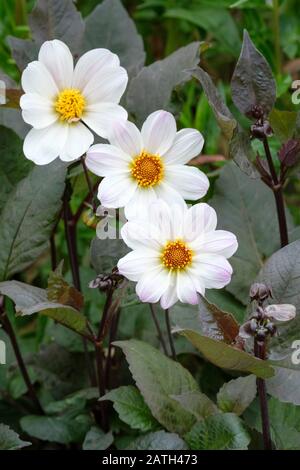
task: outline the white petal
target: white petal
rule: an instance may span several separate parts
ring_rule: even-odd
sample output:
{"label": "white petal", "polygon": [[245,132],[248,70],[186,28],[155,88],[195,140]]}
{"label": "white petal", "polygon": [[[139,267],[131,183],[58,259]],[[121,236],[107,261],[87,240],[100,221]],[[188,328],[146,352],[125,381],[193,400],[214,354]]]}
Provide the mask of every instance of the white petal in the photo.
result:
{"label": "white petal", "polygon": [[38,94],[53,101],[54,101],[57,96],[59,92],[58,88],[53,79],[50,73],[43,63],[38,61],[34,61],[29,63],[23,72],[21,81],[22,87],[25,93],[33,93]]}
{"label": "white petal", "polygon": [[183,165],[172,165],[166,166],[165,173],[165,181],[174,187],[181,194],[184,199],[192,200],[196,200],[202,198],[206,194],[209,187],[209,181],[206,175],[195,167]]}
{"label": "white petal", "polygon": [[192,277],[188,271],[177,272],[177,285],[176,283],[177,295],[181,302],[190,304],[195,305],[198,303],[198,298],[197,291],[194,284]]}
{"label": "white petal", "polygon": [[193,158],[200,154],[204,144],[204,139],[200,132],[194,129],[183,129],[177,132],[173,143],[171,147],[164,156],[165,161],[172,164],[184,164],[188,162]]}
{"label": "white petal", "polygon": [[31,125],[37,129],[41,129],[50,125],[54,123],[57,119],[57,115],[54,111],[53,107],[53,103],[47,98],[43,96],[39,95],[35,93],[27,93],[22,95],[20,101],[20,106],[22,110],[22,116],[25,122]]}
{"label": "white petal", "polygon": [[204,233],[194,240],[191,244],[191,249],[206,253],[215,253],[223,256],[227,258],[231,257],[236,251],[238,247],[238,243],[235,235],[230,232],[221,230]]}
{"label": "white petal", "polygon": [[288,321],[293,319],[296,315],[296,309],[294,305],[290,304],[274,304],[266,307],[265,310],[266,315],[271,318],[278,321]]}
{"label": "white petal", "polygon": [[163,110],[159,110],[149,115],[142,127],[141,133],[145,150],[153,154],[157,154],[162,155],[170,148],[174,141],[176,133],[176,122],[172,114]]}
{"label": "white petal", "polygon": [[124,173],[129,175],[130,171],[129,165],[131,160],[129,156],[125,154],[122,150],[112,145],[106,144],[95,144],[88,150],[87,155],[85,162],[90,171],[99,176],[113,176],[117,174]]}
{"label": "white petal", "polygon": [[128,80],[128,76],[126,70],[122,67],[117,67],[119,68],[109,69],[99,74],[92,76],[83,90],[83,94],[86,99],[88,103],[107,102],[115,103],[119,103],[120,100],[126,88]]}
{"label": "white petal", "polygon": [[65,144],[68,133],[68,126],[57,122],[46,128],[42,129],[32,129],[27,135],[25,139],[23,148],[25,156],[30,160],[39,165],[43,165],[49,163],[59,156],[60,153]]}
{"label": "white petal", "polygon": [[[160,300],[161,307],[164,309],[167,309],[173,306],[178,300],[177,292],[176,287],[176,280],[175,276],[171,276],[171,280],[168,288],[163,294]],[[173,283],[172,278],[174,278],[174,282]]]}
{"label": "white petal", "polygon": [[66,143],[60,154],[60,159],[64,161],[72,161],[77,159],[84,155],[91,145],[93,143],[94,137],[91,131],[85,126],[80,122],[69,124],[68,129],[68,134]]}
{"label": "white petal", "polygon": [[126,245],[135,250],[139,249],[150,248],[157,251],[159,257],[161,251],[163,246],[160,239],[160,233],[158,229],[155,225],[151,224],[137,223],[136,221],[127,222],[122,228],[121,231],[122,238],[126,244]]}
{"label": "white petal", "polygon": [[157,195],[157,197],[161,199],[167,203],[170,208],[174,207],[174,209],[177,207],[181,207],[185,205],[184,199],[183,198],[179,192],[172,186],[168,183],[164,181],[161,181],[160,184],[155,187],[155,191]]}
{"label": "white petal", "polygon": [[112,103],[97,103],[86,107],[82,120],[96,133],[100,136],[104,138],[109,138],[114,124],[119,121],[123,121],[127,119],[127,114],[126,110],[119,105]]}
{"label": "white petal", "polygon": [[125,215],[128,220],[137,218],[141,218],[143,213],[151,211],[151,206],[156,200],[156,196],[155,191],[151,188],[141,188],[136,185],[137,188],[135,192],[125,205]]}
{"label": "white petal", "polygon": [[38,58],[40,62],[44,64],[51,74],[60,91],[61,90],[72,87],[73,71],[73,58],[71,52],[66,44],[59,40],[56,39],[54,40],[44,42],[40,49]]}
{"label": "white petal", "polygon": [[116,122],[112,129],[112,133],[109,138],[110,143],[120,148],[127,154],[131,156],[132,158],[140,154],[142,150],[142,140],[140,132],[134,124],[129,121],[123,121],[119,122]]}
{"label": "white petal", "polygon": [[106,177],[100,182],[98,193],[98,197],[104,207],[109,208],[117,208],[124,207],[128,201],[133,195],[136,190],[136,184],[125,174],[121,174],[113,176]]}
{"label": "white petal", "polygon": [[83,90],[89,82],[92,77],[99,76],[104,72],[108,70],[115,69],[120,66],[120,62],[118,56],[107,49],[101,48],[97,48],[89,51],[80,57],[75,67],[73,79],[73,87]]}
{"label": "white petal", "polygon": [[202,253],[201,255],[196,255],[193,259],[193,265],[190,269],[194,276],[201,279],[205,288],[222,288],[230,282],[232,274],[232,268],[228,261],[227,261],[225,257],[213,254],[206,254]]}
{"label": "white petal", "polygon": [[187,240],[191,241],[195,239],[205,232],[209,232],[215,230],[217,225],[217,216],[215,211],[212,207],[205,203],[201,203],[193,205],[186,213],[184,220],[184,226],[185,236]]}
{"label": "white petal", "polygon": [[136,250],[129,253],[119,260],[118,265],[118,269],[120,273],[130,280],[134,281],[138,281],[142,276],[146,270],[150,270],[157,267],[158,264],[157,259],[157,255],[155,251],[143,249],[144,250]]}
{"label": "white petal", "polygon": [[145,269],[144,273],[137,283],[136,290],[138,296],[142,302],[147,302],[154,303],[158,302],[162,295],[168,288],[170,280],[170,277],[168,272],[159,266],[153,269],[149,270]]}

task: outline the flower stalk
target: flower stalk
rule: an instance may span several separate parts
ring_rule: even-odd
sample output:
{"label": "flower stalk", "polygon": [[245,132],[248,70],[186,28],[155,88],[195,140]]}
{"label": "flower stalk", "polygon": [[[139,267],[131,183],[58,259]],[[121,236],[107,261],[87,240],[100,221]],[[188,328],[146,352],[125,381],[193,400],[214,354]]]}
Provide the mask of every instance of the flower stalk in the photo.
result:
{"label": "flower stalk", "polygon": [[27,387],[28,393],[36,409],[39,414],[44,414],[43,409],[37,396],[33,385],[30,379],[28,371],[24,361],[22,355],[14,330],[8,317],[4,309],[4,298],[2,295],[0,298],[0,322],[4,330],[10,339],[21,374]]}

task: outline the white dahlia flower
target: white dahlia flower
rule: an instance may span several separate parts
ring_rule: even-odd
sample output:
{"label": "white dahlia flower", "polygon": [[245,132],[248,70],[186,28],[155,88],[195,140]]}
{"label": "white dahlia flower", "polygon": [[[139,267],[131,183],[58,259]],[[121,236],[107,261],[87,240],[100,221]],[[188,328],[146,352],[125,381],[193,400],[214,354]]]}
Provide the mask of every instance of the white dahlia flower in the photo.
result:
{"label": "white dahlia flower", "polygon": [[119,57],[106,49],[94,49],[84,54],[78,61],[74,69],[73,57],[67,45],[58,40],[44,42],[39,52],[38,60],[29,63],[22,75],[22,87],[25,93],[21,98],[20,104],[24,121],[33,127],[25,138],[24,145],[24,153],[27,158],[40,165],[47,164],[59,157],[64,161],[72,161],[84,154],[93,142],[94,138],[90,128],[97,134],[106,138],[113,122],[120,119],[127,120],[127,112],[118,104],[127,84],[128,78],[126,70],[120,66]]}
{"label": "white dahlia flower", "polygon": [[209,188],[209,181],[206,175],[195,167],[184,165],[190,160],[201,152],[204,141],[200,132],[194,129],[183,129],[176,133],[176,122],[173,116],[168,112],[160,110],[150,114],[144,123],[140,132],[134,124],[128,121],[119,122],[114,125],[112,134],[109,138],[110,144],[98,144],[91,147],[87,153],[86,164],[89,169],[97,175],[104,177],[99,186],[98,197],[104,207],[111,208],[125,207],[125,213],[127,217],[137,215],[158,198],[162,199],[169,203],[181,203],[183,199],[196,200],[204,196]]}
{"label": "white dahlia flower", "polygon": [[232,274],[232,269],[227,259],[233,255],[237,249],[238,245],[235,235],[227,231],[221,230],[216,230],[217,218],[215,210],[205,203],[200,203],[188,208],[186,204],[169,206],[161,200],[149,206],[147,212],[138,217],[131,219],[124,225],[121,232],[123,240],[133,250],[117,262],[120,273],[129,279],[137,282],[136,289],[137,294],[142,302],[156,303],[160,300],[161,306],[165,309],[170,307],[178,300],[184,303],[196,304],[198,300],[198,293],[205,295],[205,289],[214,288],[222,288],[230,282]]}

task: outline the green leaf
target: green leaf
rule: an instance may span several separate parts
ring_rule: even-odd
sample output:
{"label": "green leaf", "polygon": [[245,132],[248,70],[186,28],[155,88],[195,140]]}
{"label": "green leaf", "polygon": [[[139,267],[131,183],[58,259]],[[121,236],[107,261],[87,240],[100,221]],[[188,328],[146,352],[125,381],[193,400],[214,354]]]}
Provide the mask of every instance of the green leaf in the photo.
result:
{"label": "green leaf", "polygon": [[208,101],[215,115],[217,121],[226,138],[229,140],[232,138],[233,132],[237,125],[237,123],[235,119],[221,97],[218,90],[210,77],[201,67],[198,67],[193,70],[193,75],[201,84]]}
{"label": "green leaf", "polygon": [[219,412],[215,404],[204,394],[199,391],[188,392],[180,395],[173,395],[172,397],[181,404],[183,408],[192,413],[197,419],[197,421],[204,419],[211,415]]}
{"label": "green leaf", "polygon": [[32,33],[33,40],[27,40],[11,37],[7,38],[14,58],[21,71],[25,68],[29,62],[37,59],[39,47],[47,40],[58,39],[66,43],[74,53],[80,52],[84,29],[84,24],[80,14],[77,10],[72,0],[38,0],[35,7],[29,16],[28,22]]}
{"label": "green leaf", "polygon": [[256,388],[256,378],[253,374],[245,377],[241,377],[232,380],[224,384],[219,391],[217,395],[217,402],[220,409],[224,412],[231,412],[237,415],[241,415],[252,402],[255,399],[257,391]]}
{"label": "green leaf", "polygon": [[0,127],[1,138],[0,145],[0,152],[1,156],[0,165],[0,211],[2,210],[10,194],[14,189],[18,182],[26,176],[32,166],[31,162],[24,157],[23,150],[23,145],[21,141],[13,131],[1,126]]}
{"label": "green leaf", "polygon": [[140,392],[133,386],[122,386],[113,390],[112,390],[102,397],[99,401],[109,400],[113,402],[113,406],[120,418],[124,422],[134,429],[138,429],[145,432],[157,429],[159,425],[153,417]]}
{"label": "green leaf", "polygon": [[127,254],[129,250],[122,239],[105,239],[93,238],[91,245],[91,251],[90,256],[92,265],[95,270],[97,274],[109,273],[117,264],[119,259]]}
{"label": "green leaf", "polygon": [[269,114],[274,105],[276,98],[276,84],[270,67],[263,55],[256,49],[249,36],[248,32],[244,29],[244,35],[243,44],[240,56],[233,74],[231,83],[232,97],[234,103],[241,112],[246,115],[250,115],[253,106],[258,105],[262,107],[265,114]]}
{"label": "green leaf", "polygon": [[159,422],[163,426],[170,432],[176,432],[181,435],[186,432],[192,426],[195,421],[194,416],[183,408],[171,395],[180,395],[187,392],[199,390],[197,384],[189,372],[178,363],[168,358],[163,354],[151,346],[138,340],[133,339],[128,341],[120,341],[113,344],[121,347],[126,356],[129,367],[136,384],[153,415]]}
{"label": "green leaf", "polygon": [[273,109],[269,116],[270,124],[275,134],[279,139],[280,141],[285,142],[293,137],[296,125],[297,117],[297,113],[290,111],[284,111]]}
{"label": "green leaf", "polygon": [[164,431],[156,431],[158,432],[149,433],[136,439],[133,443],[131,443],[127,450],[184,450],[188,448],[185,443],[176,433],[168,433]]}
{"label": "green leaf", "polygon": [[223,341],[230,344],[234,341],[237,336],[239,332],[239,325],[231,314],[223,311],[213,304],[208,302],[203,296],[199,295],[198,307],[199,309],[199,315],[201,323],[202,328],[201,329],[203,334],[212,338]]}
{"label": "green leaf", "polygon": [[250,441],[250,437],[247,432],[243,423],[235,414],[229,413],[224,414],[219,414],[208,417],[206,420],[196,423],[191,430],[185,435],[185,439],[189,446],[193,450],[228,450],[247,449],[248,445]]}
{"label": "green leaf", "polygon": [[[231,231],[237,236],[239,246],[237,251],[230,261],[234,272],[231,282],[226,289],[247,306],[249,298],[249,289],[264,264],[266,258],[280,247],[278,224],[274,198],[272,192],[261,180],[253,180],[244,175],[233,163],[228,163],[222,170],[214,188],[214,196],[209,202],[215,209],[218,215],[218,228]],[[286,211],[288,227],[292,228],[292,222],[290,214]]]}
{"label": "green leaf", "polygon": [[20,423],[22,430],[31,436],[43,441],[58,442],[56,443],[67,444],[74,442],[80,442],[83,440],[91,425],[91,418],[87,415],[81,414],[81,415],[70,417],[53,417],[29,415],[21,418]]}
{"label": "green leaf", "polygon": [[87,433],[84,440],[82,447],[83,450],[105,450],[109,447],[110,447],[114,440],[113,437],[112,432],[105,433],[99,428],[95,426],[92,426],[90,430]]}
{"label": "green leaf", "polygon": [[199,5],[191,6],[187,9],[179,8],[167,9],[165,17],[184,20],[189,22],[205,30],[214,36],[219,42],[219,47],[233,55],[238,56],[241,43],[237,27],[229,12],[224,8],[217,8],[214,6]]}
{"label": "green leaf", "polygon": [[18,281],[8,281],[0,283],[0,292],[13,300],[15,304],[16,313],[22,316],[30,315],[37,313],[47,316],[82,335],[89,337],[90,333],[87,327],[87,320],[85,316],[71,306],[61,304],[48,301],[47,295],[47,291]]}
{"label": "green leaf", "polygon": [[47,414],[60,414],[68,412],[72,412],[75,409],[79,411],[83,411],[85,407],[88,400],[93,400],[98,399],[99,395],[98,387],[91,387],[89,388],[85,388],[78,391],[67,396],[61,400],[54,401],[46,404],[44,408]]}
{"label": "green leaf", "polygon": [[5,280],[9,278],[14,274],[23,270],[36,260],[39,255],[47,248],[49,239],[54,225],[61,207],[61,199],[65,185],[66,165],[56,161],[51,164],[40,167],[35,167],[25,178],[21,180],[10,194],[1,214],[0,239],[1,240],[0,267],[0,279]]}
{"label": "green leaf", "polygon": [[259,377],[265,378],[274,376],[274,371],[266,361],[263,361],[245,352],[235,348],[227,344],[202,335],[195,331],[189,330],[179,330],[178,333],[184,336],[205,356],[207,360],[219,367],[230,370],[235,370],[253,373]]}
{"label": "green leaf", "polygon": [[168,109],[169,104],[172,92],[174,88],[183,84],[191,78],[191,71],[185,70],[193,68],[199,63],[200,43],[195,42],[179,49],[175,52],[164,59],[153,63],[148,66],[143,68],[131,81],[128,87],[127,96],[127,110],[135,116],[138,124],[142,124],[149,114],[159,109]]}
{"label": "green leaf", "polygon": [[115,53],[119,56],[121,65],[126,68],[130,76],[134,76],[143,67],[145,60],[145,55],[142,38],[138,33],[135,25],[122,4],[119,0],[105,0],[85,19],[85,34],[83,47],[85,51],[95,48],[103,47],[108,49]]}
{"label": "green leaf", "polygon": [[[300,408],[290,404],[283,403],[272,397],[268,402],[269,417],[271,425],[271,436],[277,450],[300,450]],[[248,425],[261,433],[262,433],[260,407],[257,399],[246,412],[244,416]]]}
{"label": "green leaf", "polygon": [[15,450],[31,445],[31,444],[32,443],[21,440],[19,436],[16,432],[9,428],[9,426],[0,423],[0,450]]}

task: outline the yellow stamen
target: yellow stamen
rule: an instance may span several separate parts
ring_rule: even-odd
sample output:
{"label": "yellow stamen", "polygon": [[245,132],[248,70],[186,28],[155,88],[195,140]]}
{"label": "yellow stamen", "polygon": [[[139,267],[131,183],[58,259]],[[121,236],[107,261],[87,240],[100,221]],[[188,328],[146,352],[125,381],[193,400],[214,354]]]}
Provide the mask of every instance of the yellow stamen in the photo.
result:
{"label": "yellow stamen", "polygon": [[54,105],[56,111],[60,116],[60,120],[69,122],[78,121],[82,116],[86,103],[84,98],[79,89],[69,89],[65,89],[59,93],[56,100]]}
{"label": "yellow stamen", "polygon": [[139,186],[145,188],[154,186],[158,184],[161,180],[163,176],[163,166],[161,158],[159,156],[150,154],[145,151],[143,151],[139,156],[135,158],[131,164],[131,174],[136,181],[137,181]]}
{"label": "yellow stamen", "polygon": [[161,260],[164,266],[170,270],[183,270],[187,267],[192,263],[193,253],[191,249],[187,247],[186,243],[180,240],[174,240],[176,241],[171,241],[167,243],[162,252],[161,256]]}

